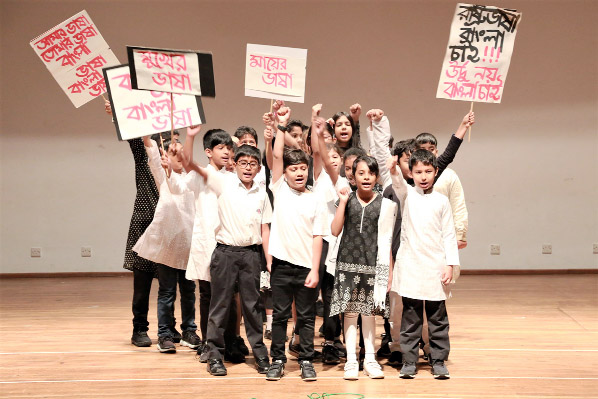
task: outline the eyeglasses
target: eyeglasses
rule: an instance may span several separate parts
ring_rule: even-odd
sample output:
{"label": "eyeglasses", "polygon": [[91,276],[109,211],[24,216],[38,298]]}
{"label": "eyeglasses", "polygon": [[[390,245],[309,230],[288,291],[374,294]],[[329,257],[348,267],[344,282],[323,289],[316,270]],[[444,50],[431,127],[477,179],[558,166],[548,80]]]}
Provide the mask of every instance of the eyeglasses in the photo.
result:
{"label": "eyeglasses", "polygon": [[258,167],[260,165],[256,162],[249,162],[242,160],[238,162],[236,164],[242,168],[246,168],[248,166],[251,168],[249,169],[254,169]]}

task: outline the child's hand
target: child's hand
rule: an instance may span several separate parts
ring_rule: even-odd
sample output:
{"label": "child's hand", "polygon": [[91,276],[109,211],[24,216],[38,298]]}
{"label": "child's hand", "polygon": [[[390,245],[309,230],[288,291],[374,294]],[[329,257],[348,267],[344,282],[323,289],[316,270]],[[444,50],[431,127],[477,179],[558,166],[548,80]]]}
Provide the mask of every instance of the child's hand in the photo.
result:
{"label": "child's hand", "polygon": [[318,284],[319,280],[319,276],[316,269],[312,269],[309,273],[304,283],[304,286],[308,288],[316,288]]}
{"label": "child's hand", "polygon": [[348,200],[350,192],[350,190],[348,187],[344,187],[337,191],[337,193],[339,197],[339,202],[342,203],[346,203]]}
{"label": "child's hand", "polygon": [[386,162],[386,166],[389,171],[391,175],[397,175],[398,173],[396,166],[397,166],[398,160],[398,156],[393,156],[389,158],[388,158]]}
{"label": "child's hand", "polygon": [[267,262],[266,267],[268,272],[271,273],[272,262],[270,261],[271,262]]}
{"label": "child's hand", "polygon": [[361,116],[362,109],[360,104],[356,103],[357,104],[353,104],[350,108],[350,114],[354,122],[357,124],[359,120],[360,114]]}
{"label": "child's hand", "polygon": [[262,118],[264,124],[268,127],[270,126],[273,127],[275,126],[275,118],[273,113],[269,112],[264,114]]}
{"label": "child's hand", "polygon": [[109,101],[107,99],[105,102],[105,111],[108,115],[112,115],[112,109]]}
{"label": "child's hand", "polygon": [[200,131],[201,129],[201,125],[193,125],[195,126],[191,126],[187,127],[187,136],[192,137],[196,136]]}
{"label": "child's hand", "polygon": [[284,106],[284,101],[280,100],[275,100],[272,105],[272,109],[273,113],[277,113],[278,110],[283,106]]}
{"label": "child's hand", "polygon": [[291,114],[291,110],[290,108],[286,106],[281,106],[275,115],[277,120],[280,125],[286,126],[290,118]]}
{"label": "child's hand", "polygon": [[467,246],[467,242],[465,241],[459,240],[457,241],[458,245],[458,249],[463,249]]}
{"label": "child's hand", "polygon": [[335,125],[334,119],[332,118],[328,118],[326,121],[326,123],[332,127],[333,129]]}
{"label": "child's hand", "polygon": [[444,285],[448,285],[452,281],[453,273],[453,267],[449,265],[448,265],[444,267],[444,268],[441,279],[442,279],[442,284]]}
{"label": "child's hand", "polygon": [[469,112],[463,119],[462,124],[467,128],[471,127],[475,122],[475,116],[474,112]]}
{"label": "child's hand", "polygon": [[239,144],[239,138],[235,136],[232,136],[231,138],[234,143],[238,146]]}
{"label": "child's hand", "polygon": [[315,121],[316,118],[320,117],[321,109],[322,111],[322,104],[317,104],[312,107],[312,122]]}
{"label": "child's hand", "polygon": [[161,150],[162,155],[161,156],[161,166],[168,172],[169,172],[171,168],[171,164],[170,159],[167,154],[164,154]]}
{"label": "child's hand", "polygon": [[324,119],[320,117],[317,117],[317,118],[313,120],[312,129],[312,135],[314,134],[318,137],[322,136],[324,132],[326,123]]}
{"label": "child's hand", "polygon": [[372,123],[373,122],[379,122],[382,118],[384,115],[384,111],[380,109],[370,109],[366,114],[366,115]]}
{"label": "child's hand", "polygon": [[264,130],[264,139],[266,143],[268,143],[272,141],[274,136],[274,128],[271,126],[266,126],[266,127]]}

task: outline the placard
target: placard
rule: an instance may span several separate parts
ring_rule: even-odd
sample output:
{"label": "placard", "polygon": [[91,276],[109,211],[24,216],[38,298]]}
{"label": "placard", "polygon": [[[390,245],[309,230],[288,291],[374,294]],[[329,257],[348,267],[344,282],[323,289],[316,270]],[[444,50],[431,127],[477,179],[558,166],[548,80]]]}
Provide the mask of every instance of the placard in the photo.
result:
{"label": "placard", "polygon": [[102,73],[102,68],[119,64],[117,59],[85,10],[79,13],[32,40],[30,44],[31,46],[76,108],[101,95],[106,92],[106,87]]}
{"label": "placard", "polygon": [[503,92],[514,44],[517,27],[521,20],[522,15],[515,10],[505,9],[489,6],[465,4],[458,3],[452,23],[448,45],[443,64],[436,97],[454,100],[494,103],[501,103]]}
{"label": "placard", "polygon": [[307,50],[283,47],[247,44],[246,61],[245,96],[282,100],[302,103],[304,102],[306,71]]}
{"label": "placard", "polygon": [[[171,94],[166,92],[158,92],[143,90],[136,90],[132,87],[129,67],[127,64],[103,69],[104,77],[106,82],[114,120],[119,140],[126,140],[171,130]],[[172,94],[173,124],[175,129],[182,128],[194,125],[204,124],[206,120],[200,97],[191,95]]]}
{"label": "placard", "polygon": [[159,49],[144,47],[127,46],[127,53],[131,72],[132,88],[142,90],[148,90],[197,95],[205,97],[215,97],[214,73],[211,53],[201,53],[190,50]]}

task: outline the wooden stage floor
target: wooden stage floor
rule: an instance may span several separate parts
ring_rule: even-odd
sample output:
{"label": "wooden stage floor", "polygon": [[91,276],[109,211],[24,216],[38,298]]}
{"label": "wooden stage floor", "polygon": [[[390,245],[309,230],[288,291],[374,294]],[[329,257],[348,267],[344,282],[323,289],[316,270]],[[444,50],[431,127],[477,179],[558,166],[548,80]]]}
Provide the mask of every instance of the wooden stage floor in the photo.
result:
{"label": "wooden stage floor", "polygon": [[[583,398],[598,397],[598,274],[576,275],[525,275],[497,276],[467,275],[460,278],[447,305],[450,319],[452,351],[447,365],[452,377],[446,381],[434,380],[423,362],[414,381],[398,379],[398,370],[383,364],[386,379],[371,380],[361,374],[358,381],[342,380],[342,366],[326,366],[316,363],[318,381],[310,383],[300,381],[297,363],[289,361],[285,377],[277,382],[267,381],[254,370],[251,359],[247,364],[227,365],[230,374],[225,377],[211,377],[192,351],[181,347],[175,355],[159,354],[156,349],[156,281],[153,289],[150,312],[150,333],[155,343],[149,348],[136,348],[130,344],[132,281],[131,277],[0,279],[1,302],[0,307],[0,397],[11,398],[67,397],[86,398],[160,398],[164,397],[197,398],[309,398],[327,397],[323,394],[347,394],[331,396],[340,399],[359,398]],[[380,319],[376,336],[383,332]]]}

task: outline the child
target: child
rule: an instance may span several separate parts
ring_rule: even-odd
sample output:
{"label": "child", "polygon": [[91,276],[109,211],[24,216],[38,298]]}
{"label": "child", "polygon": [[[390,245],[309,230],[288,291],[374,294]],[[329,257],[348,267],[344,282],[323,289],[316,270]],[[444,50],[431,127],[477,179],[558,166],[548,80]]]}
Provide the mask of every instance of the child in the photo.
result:
{"label": "child", "polygon": [[205,179],[207,184],[218,195],[218,211],[220,222],[216,235],[217,245],[212,257],[210,268],[212,293],[207,334],[207,344],[209,352],[208,371],[213,375],[219,376],[226,375],[227,371],[222,361],[225,351],[224,332],[229,316],[231,297],[234,293],[235,282],[238,281],[246,332],[254,354],[256,367],[259,373],[265,374],[269,367],[268,351],[262,340],[263,331],[259,289],[261,262],[261,252],[259,247],[263,245],[265,253],[267,252],[271,214],[271,206],[264,188],[253,181],[260,168],[260,152],[256,147],[245,144],[239,147],[235,153],[235,173],[223,175],[191,163],[190,168],[197,171]]}
{"label": "child", "polygon": [[[209,267],[213,251],[216,246],[215,234],[219,224],[217,200],[216,194],[207,186],[201,176],[195,174],[194,185],[196,192],[196,209],[189,262],[186,275],[188,279],[199,280],[200,308],[200,328],[204,344],[206,339],[211,296],[210,273]],[[227,173],[225,169],[231,155],[233,144],[231,137],[226,131],[219,129],[211,129],[203,136],[203,144],[205,153],[209,160],[207,168],[222,173]],[[244,361],[244,354],[239,351],[235,344],[236,340],[236,304],[232,309],[226,336],[227,348],[227,358],[234,362],[239,363]],[[188,135],[183,150],[185,154],[184,158],[191,162],[193,158],[193,146],[195,135]],[[207,362],[208,355],[205,345],[198,348],[198,353],[201,362]]]}
{"label": "child", "polygon": [[392,180],[392,185],[401,204],[402,220],[401,244],[397,256],[398,269],[394,274],[392,290],[402,296],[403,310],[401,325],[400,343],[403,356],[403,366],[400,372],[400,378],[413,378],[415,374],[422,329],[424,307],[427,316],[432,360],[432,371],[434,378],[441,379],[449,378],[449,373],[443,362],[448,358],[450,347],[448,332],[449,324],[445,305],[445,301],[450,295],[450,285],[453,275],[453,267],[459,265],[459,260],[457,244],[449,201],[445,196],[433,191],[434,180],[438,172],[437,160],[433,153],[423,150],[417,150],[410,156],[409,167],[416,187],[409,186],[396,167],[397,157],[390,158],[388,165]]}
{"label": "child", "polygon": [[359,129],[359,118],[361,114],[361,104],[353,104],[350,108],[350,113],[342,112],[342,111],[335,114],[328,122],[334,127],[334,136],[336,139],[336,144],[344,151],[353,147],[361,148]]}
{"label": "child", "polygon": [[[328,234],[326,212],[319,197],[306,189],[308,166],[308,157],[302,150],[291,150],[284,152],[284,132],[279,128],[273,150],[272,183],[270,187],[274,195],[274,209],[269,246],[269,252],[272,257],[271,276],[271,283],[273,294],[273,317],[271,355],[273,361],[267,373],[267,380],[279,380],[284,374],[286,330],[293,300],[295,300],[297,316],[296,330],[300,336],[301,351],[298,358],[301,369],[301,377],[305,382],[317,379],[312,362],[314,351],[314,334],[316,291],[319,278],[319,263],[322,245],[322,236]],[[264,115],[264,123],[274,127],[275,121],[284,126],[289,117],[289,109],[283,106],[278,110],[276,118],[270,113]]]}
{"label": "child", "polygon": [[168,178],[160,163],[160,156],[156,142],[145,135],[143,140],[148,156],[150,168],[160,192],[160,196],[153,221],[132,249],[142,257],[157,263],[159,285],[158,298],[158,351],[165,353],[177,352],[170,326],[174,324],[173,317],[177,283],[179,284],[182,321],[181,327],[183,331],[181,344],[196,350],[201,341],[196,333],[195,314],[195,282],[185,279],[185,270],[187,265],[195,207],[193,193],[182,181],[181,173],[184,173],[181,160],[182,147],[180,143],[167,141],[163,144],[167,154],[162,156],[162,165],[172,169]]}
{"label": "child", "polygon": [[375,314],[389,313],[385,303],[387,289],[390,285],[390,239],[397,209],[395,204],[373,191],[378,175],[378,164],[371,156],[360,156],[353,163],[353,175],[357,188],[357,192],[351,192],[346,188],[339,191],[339,205],[331,227],[333,235],[337,236],[343,231],[338,253],[334,287],[331,309],[331,314],[345,313],[345,336],[347,348],[347,357],[344,378],[350,380],[357,379],[359,368],[356,354],[357,318],[361,314],[365,351],[364,372],[372,378],[383,378],[384,374],[375,358],[374,342],[375,330]]}

